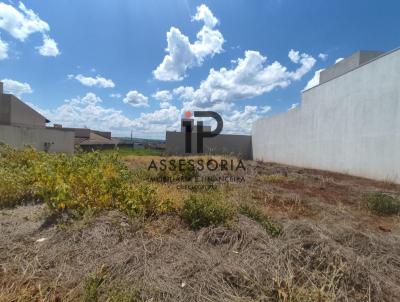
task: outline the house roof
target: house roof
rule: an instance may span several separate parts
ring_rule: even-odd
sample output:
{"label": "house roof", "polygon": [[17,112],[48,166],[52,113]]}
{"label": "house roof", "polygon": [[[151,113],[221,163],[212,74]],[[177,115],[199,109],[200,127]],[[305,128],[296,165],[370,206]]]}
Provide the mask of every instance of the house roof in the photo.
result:
{"label": "house roof", "polygon": [[88,139],[77,138],[75,141],[77,144],[84,145],[114,145],[118,144],[119,141],[115,139],[111,139],[105,138],[105,137],[91,131]]}

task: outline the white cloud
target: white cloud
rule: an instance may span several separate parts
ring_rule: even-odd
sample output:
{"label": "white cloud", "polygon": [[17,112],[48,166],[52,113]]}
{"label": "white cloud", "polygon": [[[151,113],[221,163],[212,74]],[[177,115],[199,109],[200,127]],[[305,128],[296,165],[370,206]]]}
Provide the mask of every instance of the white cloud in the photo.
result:
{"label": "white cloud", "polygon": [[43,39],[43,45],[39,47],[36,47],[36,48],[42,56],[50,56],[55,57],[61,54],[58,48],[57,44],[55,40],[47,36],[44,36]]}
{"label": "white cloud", "polygon": [[[163,138],[167,130],[180,130],[180,120],[185,108],[179,109],[171,104],[166,103],[167,106],[148,113],[142,113],[136,118],[131,118],[125,115],[123,111],[112,108],[108,108],[103,105],[102,99],[93,93],[88,93],[84,96],[65,100],[63,104],[53,110],[44,110],[32,104],[28,104],[54,123],[62,124],[65,127],[85,127],[112,132],[114,136],[120,135],[123,136],[128,135],[132,129],[136,136],[146,137]],[[245,106],[243,110],[233,109],[232,105],[223,108],[219,108],[224,120],[224,133],[250,133],[252,123],[263,116],[263,114],[271,110],[266,106],[259,108],[256,106]],[[196,109],[191,108],[190,112]],[[220,103],[215,106],[221,106]]]}
{"label": "white cloud", "polygon": [[22,42],[32,34],[37,33],[42,33],[43,37],[43,45],[37,48],[42,56],[58,56],[60,53],[57,47],[57,43],[46,34],[50,31],[50,27],[47,22],[43,21],[33,10],[29,9],[21,2],[19,2],[18,9],[9,4],[2,2],[0,4],[0,28],[8,32],[13,37]]}
{"label": "white cloud", "polygon": [[110,96],[112,98],[120,98],[123,96],[119,93],[111,93]]}
{"label": "white cloud", "polygon": [[0,81],[2,81],[4,85],[4,91],[15,95],[18,97],[19,97],[23,94],[28,94],[33,92],[30,85],[27,83],[20,82],[15,80],[8,79],[4,79]]}
{"label": "white cloud", "polygon": [[177,81],[182,80],[185,76],[186,70],[197,66],[201,66],[204,60],[208,56],[212,56],[223,51],[222,46],[224,42],[224,38],[220,32],[214,28],[218,23],[218,19],[214,16],[210,10],[206,5],[203,4],[197,8],[197,13],[192,19],[196,21],[203,21],[204,23],[203,27],[196,35],[197,39],[194,43],[190,43],[189,38],[180,32],[179,28],[171,27],[167,34],[167,53],[162,62],[153,72],[155,78],[162,81]]}
{"label": "white cloud", "polygon": [[171,107],[169,102],[172,100],[173,97],[171,92],[167,90],[160,90],[162,91],[158,91],[151,96],[160,102],[160,108],[163,109]]}
{"label": "white cloud", "polygon": [[328,55],[324,53],[321,53],[317,56],[323,61],[325,61],[328,57]]}
{"label": "white cloud", "polygon": [[269,112],[269,110],[270,112],[272,108],[269,106],[263,106],[262,108],[261,106],[261,111],[259,111],[263,114],[265,114]]}
{"label": "white cloud", "polygon": [[325,69],[320,69],[316,71],[314,75],[304,88],[303,91],[307,90],[316,86],[319,85],[320,81],[320,73]]}
{"label": "white cloud", "polygon": [[172,95],[170,91],[166,90],[160,90],[162,91],[158,91],[152,95],[155,99],[161,102],[168,102],[172,100]]}
{"label": "white cloud", "polygon": [[299,51],[294,51],[296,50],[291,49],[289,52],[288,56],[290,60],[294,63],[298,64],[300,60],[301,57]]}
{"label": "white cloud", "polygon": [[3,60],[8,58],[8,43],[5,42],[0,39],[0,60]]}
{"label": "white cloud", "polygon": [[267,113],[271,108],[268,106],[261,107],[261,111],[257,106],[252,106],[246,105],[243,111],[237,110],[232,110],[223,114],[222,113],[224,125],[223,133],[246,134],[250,134],[253,123]]}
{"label": "white cloud", "polygon": [[271,91],[276,88],[285,88],[293,81],[301,79],[314,65],[316,61],[313,57],[303,53],[299,54],[293,51],[290,52],[292,59],[301,65],[297,70],[289,71],[277,61],[275,61],[267,65],[267,58],[263,56],[257,51],[253,51],[247,50],[244,58],[239,58],[236,66],[231,69],[222,68],[218,70],[211,69],[207,78],[201,83],[199,88],[196,90],[191,87],[178,87],[172,91],[184,102],[189,102],[191,106],[197,106],[202,108],[212,106],[217,103],[230,103],[238,100],[252,98]]}
{"label": "white cloud", "polygon": [[180,112],[174,105],[167,108],[160,109],[150,113],[141,113],[138,118],[130,118],[121,111],[113,108],[106,108],[102,103],[102,99],[93,93],[88,93],[83,97],[78,97],[67,100],[60,106],[53,110],[45,110],[38,107],[33,104],[28,104],[54,123],[59,123],[66,127],[87,127],[100,130],[111,131],[114,136],[121,135],[121,136],[128,135],[132,129],[135,136],[162,138],[165,136],[165,131],[169,129],[177,128],[180,122]]}
{"label": "white cloud", "polygon": [[35,108],[54,123],[59,123],[67,127],[86,127],[103,130],[124,129],[124,128],[128,129],[133,126],[133,121],[123,115],[121,111],[111,108],[107,108],[103,107],[101,98],[92,93],[88,93],[83,97],[77,97],[66,101],[54,110],[43,110],[39,108]]}
{"label": "white cloud", "polygon": [[94,87],[92,86],[103,88],[111,88],[116,87],[114,83],[111,79],[107,79],[98,75],[94,78],[89,76],[87,77],[80,74],[76,75],[71,75],[72,74],[68,75],[69,80],[70,79],[74,78],[75,79],[85,86]]}
{"label": "white cloud", "polygon": [[44,33],[49,31],[50,29],[49,25],[45,21],[41,20],[39,16],[32,10],[26,8],[24,4],[21,1],[18,6],[19,10],[8,4],[2,2],[0,5],[0,27],[8,32],[15,38],[21,41],[23,41],[30,35],[36,32]]}
{"label": "white cloud", "polygon": [[288,111],[292,110],[298,107],[299,103],[294,103],[291,105],[292,106],[288,108]]}
{"label": "white cloud", "polygon": [[143,126],[143,127],[149,129],[149,130],[156,125],[160,126],[161,125],[164,129],[169,128],[175,124],[180,123],[180,111],[174,106],[168,106],[168,107],[160,109],[150,113],[141,113],[139,120]]}
{"label": "white cloud", "polygon": [[345,59],[341,57],[337,59],[336,58],[335,64],[340,62],[341,61]]}
{"label": "white cloud", "polygon": [[124,103],[129,104],[134,107],[148,107],[148,97],[147,97],[135,90],[132,90],[127,93],[125,98],[123,100]]}

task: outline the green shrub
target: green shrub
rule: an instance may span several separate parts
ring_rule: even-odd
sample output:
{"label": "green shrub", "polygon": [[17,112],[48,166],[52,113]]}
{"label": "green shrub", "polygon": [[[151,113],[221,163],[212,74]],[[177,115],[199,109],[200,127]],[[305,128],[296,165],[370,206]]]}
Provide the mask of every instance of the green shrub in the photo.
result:
{"label": "green shrub", "polygon": [[233,217],[234,213],[234,209],[232,205],[225,202],[222,198],[219,193],[203,193],[201,194],[192,194],[184,203],[182,211],[182,218],[188,223],[191,228],[196,229],[207,226],[212,225],[219,225],[226,224]]}
{"label": "green shrub", "polygon": [[114,152],[109,154],[97,152],[91,153],[82,153],[71,156],[63,154],[50,154],[45,156],[44,160],[36,162],[33,168],[35,179],[33,186],[35,193],[40,196],[52,209],[94,209],[119,208],[133,199],[134,191],[131,185],[131,177],[130,172],[126,166],[125,167]]}
{"label": "green shrub", "polygon": [[271,220],[271,218],[263,213],[262,210],[253,205],[246,204],[242,204],[239,208],[239,212],[244,215],[252,219],[261,224],[266,231],[273,236],[279,236],[282,232],[282,227]]}
{"label": "green shrub", "polygon": [[169,199],[159,199],[153,186],[145,182],[135,182],[132,173],[120,159],[116,152],[85,152],[72,155],[38,152],[30,148],[23,150],[15,150],[6,146],[0,146],[0,206],[14,205],[20,202],[38,199],[46,203],[53,210],[59,211],[66,210],[73,210],[78,212],[94,211],[106,209],[120,209],[131,215],[144,215],[148,217],[167,210]]}
{"label": "green shrub", "polygon": [[396,215],[400,213],[400,200],[389,195],[381,192],[377,192],[375,193],[370,193],[365,195],[364,198],[367,208],[376,214],[384,216],[389,215]]}
{"label": "green shrub", "polygon": [[34,181],[34,176],[32,172],[32,164],[38,157],[37,153],[32,149],[26,149],[23,151],[17,151],[5,145],[0,145],[0,207],[13,206],[19,203],[36,200],[32,185]]}

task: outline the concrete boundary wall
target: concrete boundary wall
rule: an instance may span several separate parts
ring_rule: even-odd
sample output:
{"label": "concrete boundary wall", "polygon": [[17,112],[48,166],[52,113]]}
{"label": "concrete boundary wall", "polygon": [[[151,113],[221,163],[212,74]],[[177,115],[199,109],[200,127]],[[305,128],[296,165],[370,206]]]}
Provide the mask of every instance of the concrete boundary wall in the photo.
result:
{"label": "concrete boundary wall", "polygon": [[[247,135],[239,135],[219,134],[218,136],[204,139],[203,144],[204,154],[214,154],[218,155],[226,154],[239,156],[244,159],[252,159],[252,149],[251,136]],[[185,155],[185,133],[181,132],[173,132],[167,131],[166,136],[166,153],[172,155]],[[195,154],[197,149],[197,133],[192,133],[192,154]]]}
{"label": "concrete boundary wall", "polygon": [[254,159],[311,168],[327,170],[375,179],[392,181],[400,183],[400,50],[395,50],[345,74],[304,92],[301,106],[292,111],[268,118],[261,119],[255,122],[252,130],[253,140],[253,155]]}
{"label": "concrete boundary wall", "polygon": [[26,146],[31,146],[40,151],[44,151],[55,152],[74,153],[74,138],[75,136],[74,131],[67,131],[58,129],[38,128],[14,126],[0,125],[0,142],[7,144],[15,148],[22,148]]}

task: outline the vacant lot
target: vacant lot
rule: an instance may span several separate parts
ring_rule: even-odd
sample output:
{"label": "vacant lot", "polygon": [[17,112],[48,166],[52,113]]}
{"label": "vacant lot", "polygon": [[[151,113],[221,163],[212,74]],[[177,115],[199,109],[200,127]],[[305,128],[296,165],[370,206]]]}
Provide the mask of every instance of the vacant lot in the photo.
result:
{"label": "vacant lot", "polygon": [[[178,190],[179,182],[151,182],[147,167],[152,159],[159,161],[159,157],[141,156],[125,156],[122,166],[110,159],[100,166],[97,156],[75,160],[57,170],[45,165],[45,170],[59,180],[54,182],[42,175],[42,160],[29,153],[17,166],[30,166],[31,160],[39,160],[40,164],[33,166],[31,183],[35,190],[25,191],[19,189],[22,203],[10,197],[9,186],[2,188],[7,200],[0,211],[0,301],[400,301],[400,248],[399,201],[400,187],[391,183],[379,182],[338,174],[268,163],[244,162],[247,171],[200,172],[198,176],[184,170],[185,177],[214,176],[240,176],[245,178],[242,182],[214,183],[211,192],[191,185]],[[91,180],[83,191],[77,190],[81,175]],[[65,172],[78,171],[77,180]],[[78,168],[95,162],[93,169]],[[95,185],[99,178],[103,181],[97,191]],[[47,182],[54,191],[43,190]],[[95,199],[91,197],[101,191]],[[15,154],[7,157],[15,159]],[[193,180],[185,183],[193,185]]]}

